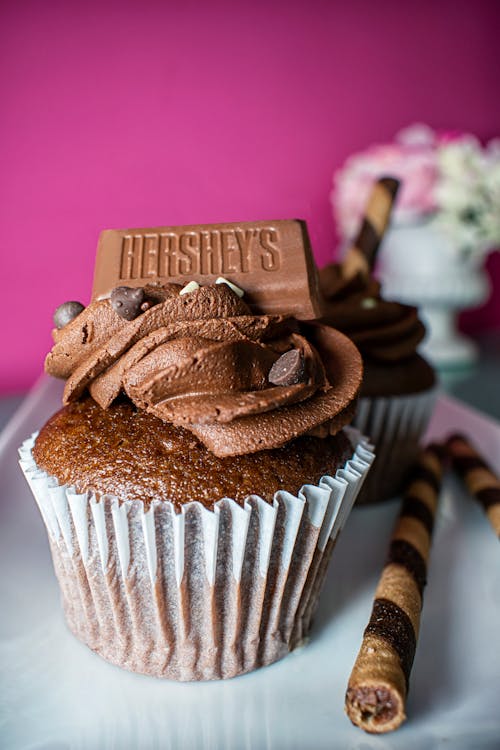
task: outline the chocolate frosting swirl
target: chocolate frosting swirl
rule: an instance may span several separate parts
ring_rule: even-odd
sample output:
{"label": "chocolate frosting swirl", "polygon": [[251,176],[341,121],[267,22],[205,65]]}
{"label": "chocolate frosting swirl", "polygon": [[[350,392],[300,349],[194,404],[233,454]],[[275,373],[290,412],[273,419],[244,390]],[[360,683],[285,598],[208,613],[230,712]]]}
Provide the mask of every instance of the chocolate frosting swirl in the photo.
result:
{"label": "chocolate frosting swirl", "polygon": [[[347,420],[361,382],[361,364],[355,348],[337,332],[320,333],[321,326],[307,326],[286,315],[253,315],[244,301],[225,284],[205,286],[183,294],[179,284],[144,287],[145,310],[132,320],[120,316],[109,299],[97,300],[62,328],[53,331],[54,347],[46,358],[45,369],[50,374],[67,380],[63,399],[66,404],[79,399],[87,389],[101,408],[108,408],[123,391],[137,406],[171,423],[192,430],[216,455],[233,455],[279,446],[326,423],[338,430]],[[283,354],[296,349],[300,360],[300,379],[289,385],[273,385],[268,378],[271,369]],[[327,350],[339,348],[336,358],[317,351],[319,347]],[[333,363],[334,373],[325,370],[324,361],[345,363],[340,367]],[[353,363],[346,366],[349,355]]]}
{"label": "chocolate frosting swirl", "polygon": [[320,270],[320,286],[323,297],[323,321],[345,333],[356,345],[361,352],[364,360],[370,360],[386,363],[395,363],[410,357],[416,353],[417,347],[425,335],[425,327],[418,317],[418,308],[396,302],[384,300],[381,295],[380,284],[372,278],[359,274],[351,279],[345,279],[342,274],[342,267],[338,264],[331,264]]}

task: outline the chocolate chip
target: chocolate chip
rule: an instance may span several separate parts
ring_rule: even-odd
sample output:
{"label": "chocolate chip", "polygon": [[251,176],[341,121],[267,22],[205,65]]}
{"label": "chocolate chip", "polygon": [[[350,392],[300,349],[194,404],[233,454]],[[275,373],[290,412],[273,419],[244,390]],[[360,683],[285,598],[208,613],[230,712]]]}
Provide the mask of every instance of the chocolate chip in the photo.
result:
{"label": "chocolate chip", "polygon": [[191,292],[197,291],[200,287],[200,285],[195,281],[193,280],[189,282],[180,290],[179,295],[183,295],[193,293]]}
{"label": "chocolate chip", "polygon": [[144,311],[145,295],[143,288],[133,288],[124,286],[120,286],[113,289],[111,293],[111,304],[116,313],[124,319],[129,321],[133,320]]}
{"label": "chocolate chip", "polygon": [[240,287],[233,283],[223,277],[218,277],[214,283],[218,285],[220,284],[224,284],[228,286],[238,297],[242,298],[245,292]]}
{"label": "chocolate chip", "polygon": [[68,301],[58,306],[54,312],[53,319],[54,324],[57,329],[61,329],[75,318],[85,309],[84,305],[77,301]]}
{"label": "chocolate chip", "polygon": [[286,386],[296,384],[304,381],[305,372],[304,359],[301,353],[298,349],[292,349],[281,356],[273,365],[269,373],[268,378],[269,382],[275,385]]}

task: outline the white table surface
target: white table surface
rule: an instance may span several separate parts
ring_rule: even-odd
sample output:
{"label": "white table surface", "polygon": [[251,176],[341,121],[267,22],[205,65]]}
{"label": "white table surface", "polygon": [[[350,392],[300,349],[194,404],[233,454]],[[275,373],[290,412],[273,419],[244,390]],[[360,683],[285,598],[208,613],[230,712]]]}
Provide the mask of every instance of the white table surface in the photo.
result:
{"label": "white table surface", "polygon": [[[429,750],[446,747],[455,750],[498,750],[500,746],[500,711],[497,698],[500,688],[500,545],[480,509],[452,478],[445,482],[438,515],[418,647],[412,674],[406,725],[391,735],[371,736],[352,726],[342,711],[345,688],[371,609],[373,595],[399,503],[353,510],[335,551],[310,643],[277,664],[226,682],[180,684],[131,674],[108,664],[80,644],[65,628],[44,526],[16,461],[16,447],[59,406],[60,384],[42,379],[0,437],[0,747],[10,750],[48,750],[132,748],[295,750],[369,750],[374,749]],[[429,432],[438,437],[457,427],[470,433],[492,463],[500,470],[500,425],[444,396],[439,403]]]}

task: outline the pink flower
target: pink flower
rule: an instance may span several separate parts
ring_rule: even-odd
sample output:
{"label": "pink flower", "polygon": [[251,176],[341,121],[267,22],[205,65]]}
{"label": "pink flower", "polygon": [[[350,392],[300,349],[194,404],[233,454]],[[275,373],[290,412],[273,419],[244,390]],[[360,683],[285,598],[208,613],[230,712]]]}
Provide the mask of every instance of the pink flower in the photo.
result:
{"label": "pink flower", "polygon": [[453,130],[449,130],[447,131],[440,131],[438,134],[438,144],[442,145],[462,140],[468,136],[463,131]]}
{"label": "pink flower", "polygon": [[436,202],[434,192],[438,176],[438,169],[434,133],[424,126],[416,126],[402,132],[395,142],[382,145],[375,145],[362,152],[349,157],[343,167],[334,176],[334,187],[331,198],[340,233],[346,238],[352,237],[360,223],[373,182],[379,177],[390,175],[400,179],[402,183],[398,196],[395,212],[395,220],[407,221],[436,211]]}

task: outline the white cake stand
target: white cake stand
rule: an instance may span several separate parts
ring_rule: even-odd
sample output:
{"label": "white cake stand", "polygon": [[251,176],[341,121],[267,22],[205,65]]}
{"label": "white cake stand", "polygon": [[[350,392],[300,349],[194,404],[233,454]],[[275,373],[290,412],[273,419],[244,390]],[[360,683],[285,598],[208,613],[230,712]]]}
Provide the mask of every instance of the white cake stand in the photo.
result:
{"label": "white cake stand", "polygon": [[477,358],[477,349],[473,341],[457,330],[457,315],[459,311],[477,306],[488,298],[490,290],[489,280],[482,267],[485,255],[481,253],[468,254],[461,252],[431,219],[412,224],[394,225],[387,233],[380,255],[380,274],[385,297],[418,306],[421,316],[428,328],[428,335],[421,348],[422,353],[440,369],[469,367]]}

